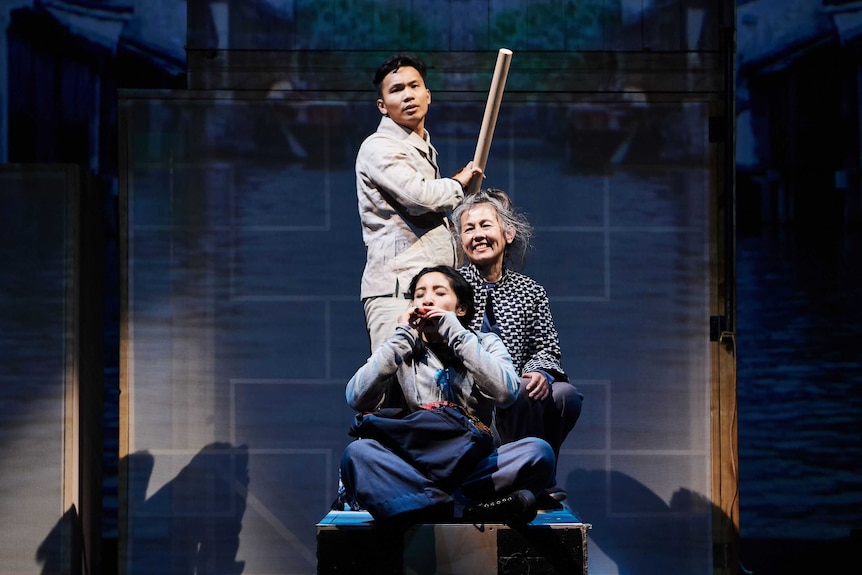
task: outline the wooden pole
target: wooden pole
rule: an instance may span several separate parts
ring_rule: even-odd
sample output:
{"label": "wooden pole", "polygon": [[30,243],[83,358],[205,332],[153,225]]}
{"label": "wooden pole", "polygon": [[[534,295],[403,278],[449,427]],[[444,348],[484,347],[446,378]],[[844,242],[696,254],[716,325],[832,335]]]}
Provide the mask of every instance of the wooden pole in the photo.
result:
{"label": "wooden pole", "polygon": [[[485,169],[502,97],[513,52],[506,48],[499,48],[495,69],[490,88],[473,162],[475,166]],[[474,193],[478,191],[482,182],[482,177],[474,177],[468,186],[467,193]]]}

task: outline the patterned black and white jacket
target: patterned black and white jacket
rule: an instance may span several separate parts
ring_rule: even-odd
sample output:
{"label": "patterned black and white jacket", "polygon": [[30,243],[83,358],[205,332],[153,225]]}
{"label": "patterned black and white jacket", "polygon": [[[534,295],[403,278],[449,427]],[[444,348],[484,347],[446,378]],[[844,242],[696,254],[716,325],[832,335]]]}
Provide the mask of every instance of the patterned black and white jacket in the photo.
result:
{"label": "patterned black and white jacket", "polygon": [[[521,375],[535,371],[543,371],[551,375],[555,381],[569,381],[560,363],[561,354],[558,335],[553,319],[546,290],[537,282],[528,276],[504,267],[501,279],[494,285],[492,297],[492,310],[500,330],[500,335],[510,354],[517,372]],[[471,327],[480,332],[488,294],[484,278],[472,263],[458,269],[474,288],[476,312]]]}

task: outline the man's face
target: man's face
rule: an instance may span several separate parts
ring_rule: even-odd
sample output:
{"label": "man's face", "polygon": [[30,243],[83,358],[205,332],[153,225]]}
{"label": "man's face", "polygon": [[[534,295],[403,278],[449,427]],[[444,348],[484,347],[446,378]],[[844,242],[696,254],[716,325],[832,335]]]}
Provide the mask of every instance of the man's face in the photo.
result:
{"label": "man's face", "polygon": [[459,223],[462,249],[471,262],[481,269],[488,268],[501,265],[504,258],[506,246],[514,240],[514,233],[504,229],[499,216],[493,205],[486,203],[481,203],[463,213]]}
{"label": "man's face", "polygon": [[403,66],[386,75],[380,85],[381,96],[377,101],[378,108],[383,115],[388,115],[395,123],[409,128],[421,136],[424,135],[424,121],[431,99],[430,89],[428,90],[421,75],[415,68],[408,66]]}

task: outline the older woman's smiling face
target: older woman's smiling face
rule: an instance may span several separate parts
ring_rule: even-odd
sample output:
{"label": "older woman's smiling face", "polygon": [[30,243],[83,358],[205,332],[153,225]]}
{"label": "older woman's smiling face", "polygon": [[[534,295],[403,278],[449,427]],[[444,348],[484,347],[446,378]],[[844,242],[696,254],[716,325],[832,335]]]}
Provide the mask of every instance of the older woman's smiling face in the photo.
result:
{"label": "older woman's smiling face", "polygon": [[514,240],[514,232],[506,230],[494,206],[488,203],[482,203],[464,212],[459,223],[462,248],[468,259],[480,269],[488,269],[498,267],[502,267],[506,246]]}

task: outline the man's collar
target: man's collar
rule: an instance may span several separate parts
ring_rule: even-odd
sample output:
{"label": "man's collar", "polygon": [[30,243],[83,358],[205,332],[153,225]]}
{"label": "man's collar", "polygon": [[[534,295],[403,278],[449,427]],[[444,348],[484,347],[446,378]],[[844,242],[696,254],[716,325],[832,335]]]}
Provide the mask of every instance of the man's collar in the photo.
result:
{"label": "man's collar", "polygon": [[379,132],[389,135],[398,139],[406,141],[418,149],[428,154],[430,146],[430,138],[427,130],[424,130],[425,138],[422,138],[410,129],[400,125],[395,122],[388,116],[382,116],[378,129]]}

